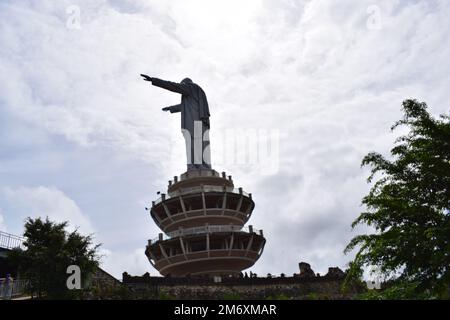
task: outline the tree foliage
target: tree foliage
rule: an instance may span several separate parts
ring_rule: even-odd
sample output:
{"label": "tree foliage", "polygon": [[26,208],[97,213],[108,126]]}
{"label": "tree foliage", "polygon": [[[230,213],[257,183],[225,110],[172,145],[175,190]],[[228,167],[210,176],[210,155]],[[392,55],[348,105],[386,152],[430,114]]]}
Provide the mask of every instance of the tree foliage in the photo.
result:
{"label": "tree foliage", "polygon": [[[405,125],[410,131],[397,139],[394,147],[391,151],[391,160],[377,153],[370,153],[363,158],[362,166],[371,166],[371,174],[368,179],[369,183],[377,178],[369,193],[362,201],[367,210],[361,213],[352,225],[365,224],[374,228],[376,233],[359,235],[353,238],[346,248],[346,252],[359,248],[350,270],[349,277],[360,271],[363,266],[377,266],[383,274],[409,288],[413,287],[418,297],[425,293],[435,297],[445,297],[448,293],[450,281],[450,116],[442,115],[436,119],[428,113],[426,104],[413,100],[405,100],[403,103],[404,117],[393,125],[392,130]],[[393,288],[390,293],[397,292]]]}
{"label": "tree foliage", "polygon": [[34,219],[28,218],[25,223],[25,230],[24,234],[25,240],[24,244],[25,250],[20,249],[16,249],[11,253],[10,258],[19,268],[19,272],[22,278],[29,279],[32,292],[38,295],[38,297],[45,297],[51,299],[64,299],[73,298],[77,292],[68,290],[66,283],[69,274],[67,274],[67,267],[71,265],[76,265],[80,267],[82,281],[86,281],[89,276],[98,266],[98,259],[97,250],[100,245],[93,245],[91,236],[82,236],[77,231],[69,232],[65,230],[68,222],[56,223],[48,220],[48,218],[44,221],[40,218]]}

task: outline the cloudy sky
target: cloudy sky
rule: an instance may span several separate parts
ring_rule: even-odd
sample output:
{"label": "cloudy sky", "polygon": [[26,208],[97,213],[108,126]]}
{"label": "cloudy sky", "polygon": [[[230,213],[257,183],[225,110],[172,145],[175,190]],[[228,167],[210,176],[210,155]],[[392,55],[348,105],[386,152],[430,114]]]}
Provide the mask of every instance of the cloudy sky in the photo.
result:
{"label": "cloudy sky", "polygon": [[[360,168],[361,157],[372,150],[387,154],[397,134],[389,131],[391,124],[401,117],[401,102],[408,97],[427,102],[433,115],[449,110],[450,66],[450,2],[446,0],[327,1],[275,0],[218,1],[70,0],[49,1],[0,0],[0,230],[20,235],[25,217],[49,216],[52,220],[67,221],[84,233],[94,233],[96,241],[102,243],[103,267],[119,278],[124,270],[134,274],[157,273],[146,260],[144,249],[147,239],[156,237],[159,231],[144,208],[166,187],[168,179],[184,171],[183,147],[178,115],[166,114],[159,109],[179,102],[179,96],[151,86],[139,78],[140,72],[177,82],[188,75],[206,91],[210,105],[213,168],[232,174],[236,185],[253,194],[257,206],[249,223],[264,230],[267,242],[263,256],[251,270],[259,274],[297,273],[299,261],[309,262],[315,271],[324,273],[329,266],[345,267],[352,255],[343,255],[343,249],[354,234],[349,225],[362,209],[359,202],[370,186],[366,183],[368,169]],[[270,154],[259,154],[256,164],[227,157],[227,146],[255,135],[259,142],[265,134],[271,138]]]}

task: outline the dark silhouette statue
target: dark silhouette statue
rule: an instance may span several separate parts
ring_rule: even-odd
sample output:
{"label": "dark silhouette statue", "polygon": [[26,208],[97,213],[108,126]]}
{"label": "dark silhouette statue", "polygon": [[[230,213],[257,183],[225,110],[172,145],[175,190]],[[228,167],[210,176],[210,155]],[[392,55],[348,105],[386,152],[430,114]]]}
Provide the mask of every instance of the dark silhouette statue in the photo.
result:
{"label": "dark silhouette statue", "polygon": [[206,95],[202,89],[189,78],[185,78],[179,83],[167,81],[141,74],[145,81],[150,81],[152,85],[160,87],[167,90],[181,94],[181,103],[173,106],[161,108],[164,111],[169,111],[172,113],[181,112],[181,129],[186,143],[187,165],[187,170],[204,169],[211,169],[210,160],[210,152],[209,133],[210,125],[209,116],[210,118],[209,108]]}

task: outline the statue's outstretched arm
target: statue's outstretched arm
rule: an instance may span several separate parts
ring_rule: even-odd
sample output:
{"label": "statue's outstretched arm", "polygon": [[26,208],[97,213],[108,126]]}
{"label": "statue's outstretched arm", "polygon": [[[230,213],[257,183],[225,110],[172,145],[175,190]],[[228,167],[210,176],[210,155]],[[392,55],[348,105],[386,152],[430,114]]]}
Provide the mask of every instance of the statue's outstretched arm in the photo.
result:
{"label": "statue's outstretched arm", "polygon": [[175,92],[186,95],[189,95],[189,90],[187,85],[168,81],[163,80],[156,78],[151,78],[152,84],[155,86],[157,86],[173,92]]}
{"label": "statue's outstretched arm", "polygon": [[168,107],[166,107],[161,110],[165,111],[170,111],[172,113],[181,112],[181,104],[177,104],[179,105],[175,105]]}

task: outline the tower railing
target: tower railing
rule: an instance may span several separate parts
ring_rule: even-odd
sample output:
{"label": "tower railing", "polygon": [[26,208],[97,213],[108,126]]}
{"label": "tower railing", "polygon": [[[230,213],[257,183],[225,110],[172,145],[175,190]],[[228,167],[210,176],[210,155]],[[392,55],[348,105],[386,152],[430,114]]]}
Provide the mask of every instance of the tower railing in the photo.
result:
{"label": "tower railing", "polygon": [[245,227],[234,225],[207,225],[203,226],[188,228],[183,228],[167,233],[168,237],[164,238],[162,235],[151,240],[152,243],[156,242],[160,240],[168,240],[168,239],[182,236],[202,234],[210,233],[225,232],[241,232],[254,233],[262,235],[262,230],[255,229],[251,226]]}
{"label": "tower railing", "polygon": [[169,188],[172,184],[192,178],[201,177],[221,177],[230,181],[232,181],[232,177],[226,175],[226,172],[222,172],[221,174],[214,170],[190,170],[178,176],[174,176],[174,180],[169,180]]}
{"label": "tower railing", "polygon": [[[195,193],[208,192],[225,192],[244,195],[245,196],[251,198],[251,193],[248,193],[242,190],[242,188],[225,187],[221,186],[203,185],[205,186],[200,186],[184,188],[180,188],[180,189],[164,196],[165,200],[183,195]],[[159,197],[154,203],[155,205],[160,203],[163,201],[163,197]]]}

